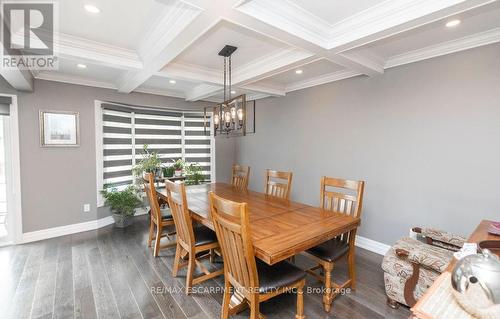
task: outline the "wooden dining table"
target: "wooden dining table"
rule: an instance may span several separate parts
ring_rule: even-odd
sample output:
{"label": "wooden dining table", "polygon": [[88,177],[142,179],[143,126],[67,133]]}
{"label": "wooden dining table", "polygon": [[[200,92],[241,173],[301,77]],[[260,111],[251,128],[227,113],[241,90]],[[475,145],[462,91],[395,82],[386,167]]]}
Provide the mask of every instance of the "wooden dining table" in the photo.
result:
{"label": "wooden dining table", "polygon": [[[214,230],[213,222],[211,218],[208,195],[210,191],[226,199],[238,202],[246,202],[248,206],[250,225],[250,229],[256,257],[270,265],[278,263],[337,236],[355,229],[360,225],[360,219],[296,202],[278,198],[254,191],[238,189],[229,184],[221,183],[213,183],[186,187],[188,207],[192,217],[196,221]],[[158,197],[167,200],[167,195],[165,189],[157,189]]]}

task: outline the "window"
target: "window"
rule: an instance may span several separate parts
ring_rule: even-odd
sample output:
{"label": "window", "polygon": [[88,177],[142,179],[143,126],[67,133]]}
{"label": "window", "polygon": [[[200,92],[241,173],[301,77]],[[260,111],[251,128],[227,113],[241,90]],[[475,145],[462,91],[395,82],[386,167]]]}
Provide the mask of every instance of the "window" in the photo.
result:
{"label": "window", "polygon": [[135,107],[102,102],[96,102],[96,118],[101,119],[96,124],[96,142],[98,162],[98,189],[102,189],[103,186],[123,188],[133,183],[134,179],[132,168],[142,158],[143,146],[147,144],[149,150],[159,153],[162,163],[168,164],[179,159],[185,160],[187,164],[197,163],[201,166],[206,182],[212,182],[214,174],[214,142],[212,136],[206,136],[204,130],[204,112],[183,111],[179,110]]}

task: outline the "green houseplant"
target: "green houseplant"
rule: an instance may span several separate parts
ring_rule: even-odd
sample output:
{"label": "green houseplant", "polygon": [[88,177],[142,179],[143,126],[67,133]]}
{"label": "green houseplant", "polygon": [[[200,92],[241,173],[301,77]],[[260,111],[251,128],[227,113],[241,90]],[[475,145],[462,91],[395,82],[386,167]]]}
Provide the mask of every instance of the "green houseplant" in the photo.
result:
{"label": "green houseplant", "polygon": [[175,176],[180,177],[178,176],[182,176],[182,172],[185,167],[185,161],[181,159],[176,160],[172,166],[174,168]]}
{"label": "green houseplant", "polygon": [[142,201],[140,198],[136,188],[132,186],[128,186],[126,189],[119,191],[118,189],[114,188],[110,190],[106,189],[102,190],[101,193],[105,200],[105,205],[109,207],[113,214],[113,218],[115,222],[115,226],[121,228],[129,226],[132,222],[132,217],[134,216],[136,209],[142,206]]}
{"label": "green houseplant", "polygon": [[136,177],[142,179],[144,173],[151,173],[158,174],[161,170],[161,165],[162,163],[157,152],[150,152],[146,143],[143,148],[142,158],[133,169],[133,172]]}
{"label": "green houseplant", "polygon": [[204,177],[202,173],[202,169],[200,165],[196,163],[192,163],[186,166],[186,184],[189,185],[199,185],[204,179]]}

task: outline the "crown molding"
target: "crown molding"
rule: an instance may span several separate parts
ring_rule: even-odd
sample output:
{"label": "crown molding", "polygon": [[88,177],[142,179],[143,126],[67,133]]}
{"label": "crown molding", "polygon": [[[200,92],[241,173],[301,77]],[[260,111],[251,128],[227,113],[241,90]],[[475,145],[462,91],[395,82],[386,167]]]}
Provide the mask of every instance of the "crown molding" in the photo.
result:
{"label": "crown molding", "polygon": [[175,62],[168,65],[160,71],[155,74],[156,75],[162,77],[179,79],[180,80],[184,80],[200,82],[205,82],[211,84],[223,85],[223,81],[221,79],[221,70],[214,69],[192,64],[177,62]]}
{"label": "crown molding", "polygon": [[245,85],[271,76],[283,72],[284,69],[288,69],[296,66],[296,64],[302,63],[309,59],[313,58],[315,55],[295,48],[286,48],[272,53],[268,55],[234,69],[233,78],[233,83],[236,85]]}
{"label": "crown molding", "polygon": [[185,99],[187,97],[181,92],[176,92],[167,90],[152,88],[142,87],[140,87],[136,89],[132,92],[149,94],[156,95],[165,96],[179,98]]}
{"label": "crown molding", "polygon": [[267,96],[285,96],[286,94],[285,87],[276,85],[275,84],[267,83],[263,81],[253,83],[242,86],[242,89],[257,92],[260,94],[263,94]]}
{"label": "crown molding", "polygon": [[334,48],[391,28],[404,23],[452,6],[465,1],[466,0],[442,0],[438,1],[432,0],[398,0],[396,1],[385,1],[345,19],[334,25],[330,31],[330,40],[327,46],[328,50]]}
{"label": "crown molding", "polygon": [[223,89],[222,86],[218,85],[204,84],[200,84],[195,87],[186,94],[186,100],[189,101],[195,101],[204,99],[212,96],[217,93]]}
{"label": "crown molding", "polygon": [[116,89],[117,87],[112,83],[101,81],[91,80],[69,75],[58,73],[42,71],[37,74],[35,78],[37,79],[51,81],[66,83],[86,86],[102,88],[109,89]]}
{"label": "crown molding", "polygon": [[348,70],[345,70],[332,73],[319,76],[309,79],[297,82],[287,85],[286,89],[286,93],[298,90],[328,83],[345,79],[357,76],[362,74],[355,71]]}
{"label": "crown molding", "polygon": [[138,55],[135,51],[119,47],[74,36],[66,34],[59,33],[59,43],[57,44],[59,55],[63,58],[76,58],[94,62],[103,65],[121,69],[143,69],[143,64]]}
{"label": "crown molding", "polygon": [[474,48],[494,43],[500,42],[500,28],[496,28],[491,30],[479,33],[469,36],[450,41],[445,42],[397,55],[389,58],[385,64],[385,68],[390,68],[406,64],[424,60],[457,52]]}
{"label": "crown molding", "polygon": [[199,9],[180,1],[169,1],[160,15],[158,19],[154,22],[146,33],[146,37],[140,46],[138,51],[140,55],[146,63],[152,60],[164,49],[165,45],[173,41],[202,11]]}

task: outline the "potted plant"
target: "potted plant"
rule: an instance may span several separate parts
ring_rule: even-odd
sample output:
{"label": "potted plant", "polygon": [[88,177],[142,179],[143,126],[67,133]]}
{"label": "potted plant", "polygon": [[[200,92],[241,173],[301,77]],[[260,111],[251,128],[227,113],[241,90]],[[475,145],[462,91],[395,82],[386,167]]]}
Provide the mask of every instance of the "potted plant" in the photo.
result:
{"label": "potted plant", "polygon": [[173,166],[162,167],[163,175],[165,177],[173,177],[175,172],[175,170]]}
{"label": "potted plant", "polygon": [[186,184],[189,185],[199,185],[204,179],[204,177],[202,173],[202,169],[200,165],[196,163],[192,163],[186,166]]}
{"label": "potted plant", "polygon": [[182,172],[185,166],[185,162],[181,159],[179,159],[171,166],[173,166],[176,178],[182,176]]}
{"label": "potted plant", "polygon": [[150,152],[146,143],[143,148],[142,158],[134,168],[133,170],[136,177],[144,177],[144,174],[149,173],[153,173],[158,176],[161,171],[161,160],[156,152]]}
{"label": "potted plant", "polygon": [[133,221],[132,217],[134,216],[136,209],[142,206],[142,202],[136,189],[132,186],[128,186],[126,189],[119,191],[115,188],[111,189],[110,191],[107,189],[102,190],[101,193],[105,199],[105,205],[109,207],[113,214],[113,218],[115,222],[115,226],[119,228],[123,228],[129,226]]}

